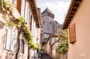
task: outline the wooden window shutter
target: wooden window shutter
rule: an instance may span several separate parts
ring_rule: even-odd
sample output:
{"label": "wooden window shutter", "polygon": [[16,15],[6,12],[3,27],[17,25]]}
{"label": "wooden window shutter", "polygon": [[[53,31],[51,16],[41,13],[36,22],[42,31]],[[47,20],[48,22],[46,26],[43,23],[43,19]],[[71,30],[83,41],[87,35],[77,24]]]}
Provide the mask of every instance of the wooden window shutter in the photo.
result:
{"label": "wooden window shutter", "polygon": [[69,31],[70,43],[72,43],[72,44],[76,42],[76,33],[75,24],[73,24],[69,26]]}
{"label": "wooden window shutter", "polygon": [[20,14],[21,12],[21,3],[22,1],[21,0],[17,0],[17,9],[19,12]]}

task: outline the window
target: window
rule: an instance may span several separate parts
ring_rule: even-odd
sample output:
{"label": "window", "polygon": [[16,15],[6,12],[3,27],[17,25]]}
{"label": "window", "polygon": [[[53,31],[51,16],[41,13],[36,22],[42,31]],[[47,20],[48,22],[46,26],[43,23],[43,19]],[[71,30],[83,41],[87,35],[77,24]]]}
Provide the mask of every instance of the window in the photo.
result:
{"label": "window", "polygon": [[69,30],[70,42],[70,43],[74,44],[72,43],[76,42],[76,35],[75,24],[71,24],[73,25],[70,25]]}
{"label": "window", "polygon": [[5,49],[8,51],[14,51],[14,46],[15,34],[11,29],[6,29],[6,40]]}
{"label": "window", "polygon": [[21,48],[21,51],[24,55],[24,44],[25,44],[23,39],[21,39],[21,46],[20,44]]}

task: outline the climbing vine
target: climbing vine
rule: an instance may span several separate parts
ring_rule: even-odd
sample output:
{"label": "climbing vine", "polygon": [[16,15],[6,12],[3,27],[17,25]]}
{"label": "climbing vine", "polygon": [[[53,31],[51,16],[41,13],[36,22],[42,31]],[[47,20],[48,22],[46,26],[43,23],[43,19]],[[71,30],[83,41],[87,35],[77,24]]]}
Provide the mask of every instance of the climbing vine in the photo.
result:
{"label": "climbing vine", "polygon": [[68,35],[67,30],[63,30],[62,33],[63,38],[62,41],[60,37],[59,40],[61,40],[61,41],[58,47],[57,51],[59,54],[63,54],[67,52],[68,50]]}
{"label": "climbing vine", "polygon": [[[3,16],[4,14],[5,24],[10,27],[17,26],[19,29],[20,27],[26,40],[30,48],[35,49],[37,49],[39,52],[40,48],[40,44],[39,43],[35,43],[33,40],[33,37],[30,31],[25,23],[25,19],[22,17],[21,16],[13,20],[16,20],[14,21],[10,21],[9,19],[9,15],[7,14],[5,15],[4,13]],[[12,14],[13,5],[8,2],[3,1],[5,0],[0,0],[0,8],[4,9],[2,8],[4,8]],[[13,18],[15,18],[14,16]]]}
{"label": "climbing vine", "polygon": [[64,40],[60,43],[62,44],[58,47],[57,52],[61,54],[63,54],[67,52],[68,50],[68,41],[66,40]]}
{"label": "climbing vine", "polygon": [[20,17],[16,19],[17,23],[17,26],[21,27],[23,32],[23,34],[25,38],[28,43],[29,47],[31,47],[31,48],[40,50],[40,44],[39,43],[35,43],[33,40],[33,37],[30,31],[27,27],[27,26],[24,21],[24,18],[22,17]]}
{"label": "climbing vine", "polygon": [[13,4],[12,4],[8,1],[0,0],[0,8],[5,8],[6,10],[11,11],[13,10]]}

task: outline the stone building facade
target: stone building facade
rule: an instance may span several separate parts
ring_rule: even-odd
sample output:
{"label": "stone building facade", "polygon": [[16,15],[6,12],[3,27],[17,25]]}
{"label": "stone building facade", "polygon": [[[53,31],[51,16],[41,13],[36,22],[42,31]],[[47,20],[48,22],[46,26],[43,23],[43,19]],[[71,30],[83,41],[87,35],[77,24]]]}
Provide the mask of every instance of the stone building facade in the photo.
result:
{"label": "stone building facade", "polygon": [[63,26],[56,21],[54,21],[54,17],[55,17],[53,13],[47,8],[42,12],[42,20],[41,24],[42,22],[41,27],[41,39],[42,43],[51,35],[59,34],[59,31],[62,27]]}
{"label": "stone building facade", "polygon": [[42,28],[41,33],[42,31],[41,36],[42,37],[41,40],[47,39],[48,36],[49,38],[49,36],[54,34],[54,29],[53,31],[54,27],[53,26],[54,16],[50,11],[48,8],[46,9],[42,12],[42,25],[41,26]]}
{"label": "stone building facade", "polygon": [[[52,54],[52,50],[51,47],[54,42],[57,41],[58,38],[52,36],[54,36],[59,35],[61,32],[62,25],[58,23],[58,22],[54,20],[55,15],[47,8],[42,12],[42,16],[41,29],[41,44],[42,48],[41,48],[45,53],[46,51],[45,55],[44,53],[40,53],[43,55],[44,54],[45,56],[47,52],[47,54],[51,57],[53,57],[51,59],[54,58]],[[50,59],[49,57],[46,59]],[[55,47],[54,47],[55,49],[57,48]],[[53,38],[48,38],[51,37]],[[48,42],[48,40],[49,40],[49,41]],[[42,58],[43,58],[43,57],[42,56]]]}
{"label": "stone building facade", "polygon": [[62,27],[61,23],[60,25],[57,21],[54,21],[54,34],[59,35],[61,34]]}
{"label": "stone building facade", "polygon": [[[31,31],[32,35],[34,38],[33,37],[34,42],[36,42],[40,43],[40,29],[41,25],[40,27],[41,17],[40,8],[37,8],[35,0],[4,0],[4,1],[9,3],[12,4],[13,7],[12,14],[10,14],[9,11],[5,12],[6,11],[3,7],[3,11],[0,7],[0,59],[39,59],[37,50],[29,49],[29,47],[26,41],[26,40],[23,35],[23,30],[21,33],[17,32],[19,31],[17,27],[15,26],[14,26],[11,28],[5,24],[5,17],[7,17],[9,13],[9,15],[8,20],[11,19],[9,20],[13,20],[15,18],[21,17],[21,16],[25,18],[25,22],[29,30]],[[19,36],[18,38],[18,34],[20,34],[20,39],[18,41]],[[1,4],[1,0],[0,2]]]}

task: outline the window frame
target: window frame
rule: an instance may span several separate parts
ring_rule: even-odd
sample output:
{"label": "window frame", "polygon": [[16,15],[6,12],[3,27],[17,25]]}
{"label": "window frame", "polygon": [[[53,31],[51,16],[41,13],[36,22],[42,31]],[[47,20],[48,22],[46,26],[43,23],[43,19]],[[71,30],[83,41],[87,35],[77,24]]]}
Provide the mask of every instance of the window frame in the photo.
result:
{"label": "window frame", "polygon": [[[12,52],[14,51],[14,41],[15,39],[14,39],[15,37],[14,37],[14,33],[13,30],[9,28],[6,28],[6,33],[5,33],[5,49],[6,51],[11,51]],[[10,30],[11,31],[10,40],[8,40],[8,31]],[[8,42],[10,43],[8,44]],[[9,33],[10,34],[10,33]],[[12,41],[13,40],[13,41]],[[12,45],[13,44],[13,45]],[[9,46],[8,46],[9,45]]]}
{"label": "window frame", "polygon": [[25,43],[23,39],[21,39],[21,45],[20,43],[21,49],[20,47],[21,53],[25,54],[24,53],[25,48],[24,50],[25,47]]}

